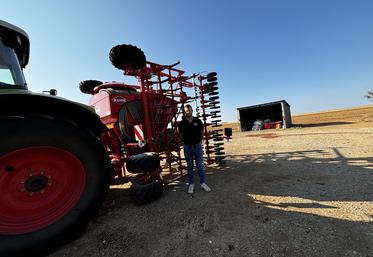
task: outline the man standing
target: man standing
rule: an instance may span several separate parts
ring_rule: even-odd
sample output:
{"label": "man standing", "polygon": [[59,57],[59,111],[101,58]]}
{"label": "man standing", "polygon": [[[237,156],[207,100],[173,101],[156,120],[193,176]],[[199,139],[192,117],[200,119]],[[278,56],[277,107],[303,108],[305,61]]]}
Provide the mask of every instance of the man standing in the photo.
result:
{"label": "man standing", "polygon": [[193,159],[195,159],[198,170],[200,183],[201,188],[207,192],[212,191],[205,182],[205,171],[203,163],[203,159],[202,148],[201,142],[203,138],[203,124],[201,120],[196,117],[193,117],[193,110],[191,105],[188,104],[184,106],[184,113],[185,115],[182,120],[179,124],[179,132],[182,140],[184,144],[184,153],[187,164],[188,177],[189,183],[188,193],[191,194],[194,192],[194,177],[193,170],[194,166]]}

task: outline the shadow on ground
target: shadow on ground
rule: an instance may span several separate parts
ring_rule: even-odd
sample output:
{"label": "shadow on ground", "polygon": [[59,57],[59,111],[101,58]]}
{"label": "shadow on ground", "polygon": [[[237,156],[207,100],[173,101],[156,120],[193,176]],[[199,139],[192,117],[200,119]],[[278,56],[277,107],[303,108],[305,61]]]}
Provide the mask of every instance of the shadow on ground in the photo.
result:
{"label": "shadow on ground", "polygon": [[207,210],[196,212],[197,216],[205,213],[205,220],[219,246],[223,253],[214,255],[212,251],[208,252],[208,256],[373,256],[373,189],[373,158],[346,158],[337,147],[324,150],[303,151],[248,155],[228,155],[226,167],[209,168],[207,178],[214,190],[212,197],[205,202]]}
{"label": "shadow on ground", "polygon": [[157,201],[141,207],[135,206],[129,198],[128,189],[112,188],[100,214],[91,224],[83,237],[51,256],[135,256],[139,257],[180,256],[238,256],[280,257],[291,256],[322,256],[335,257],[354,256],[373,257],[373,158],[347,158],[336,148],[319,150],[288,152],[248,155],[229,155],[225,166],[208,167],[206,171],[207,181],[212,188],[210,193],[203,192],[198,186],[193,198],[186,193],[186,177],[182,178],[167,186],[163,197]]}

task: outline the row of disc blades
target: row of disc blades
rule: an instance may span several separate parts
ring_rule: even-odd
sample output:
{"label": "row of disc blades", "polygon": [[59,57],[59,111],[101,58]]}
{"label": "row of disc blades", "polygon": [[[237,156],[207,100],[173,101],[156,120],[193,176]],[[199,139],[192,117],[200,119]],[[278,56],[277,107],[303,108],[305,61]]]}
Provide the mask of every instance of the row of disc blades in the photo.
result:
{"label": "row of disc blades", "polygon": [[222,126],[221,123],[222,122],[221,117],[220,104],[218,87],[217,76],[217,72],[210,72],[204,78],[205,82],[203,85],[204,103],[205,108],[207,108],[210,110],[205,112],[205,118],[209,117],[212,121],[206,125],[210,125],[213,129],[209,134],[209,138],[213,140],[213,144],[206,149],[211,153],[215,154],[215,163],[219,164],[223,164],[225,159],[223,131],[220,127]]}

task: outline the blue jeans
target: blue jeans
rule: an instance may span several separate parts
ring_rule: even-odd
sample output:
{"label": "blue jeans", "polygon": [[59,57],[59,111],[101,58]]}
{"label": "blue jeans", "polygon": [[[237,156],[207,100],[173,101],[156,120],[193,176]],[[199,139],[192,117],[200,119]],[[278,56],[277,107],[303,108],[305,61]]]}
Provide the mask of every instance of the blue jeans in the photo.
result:
{"label": "blue jeans", "polygon": [[184,153],[187,164],[187,168],[189,184],[194,184],[194,176],[193,172],[194,164],[193,159],[195,159],[196,165],[198,169],[200,184],[205,183],[205,171],[203,161],[202,147],[201,143],[197,143],[199,144],[191,145],[184,145]]}

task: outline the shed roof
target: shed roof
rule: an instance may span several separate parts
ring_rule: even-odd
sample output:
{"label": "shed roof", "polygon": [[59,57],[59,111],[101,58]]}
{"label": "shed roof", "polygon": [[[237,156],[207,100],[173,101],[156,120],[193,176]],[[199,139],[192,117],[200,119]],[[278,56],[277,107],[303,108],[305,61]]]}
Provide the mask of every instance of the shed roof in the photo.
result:
{"label": "shed roof", "polygon": [[290,105],[284,100],[280,100],[278,101],[277,101],[266,103],[255,105],[250,106],[242,107],[237,108],[237,110],[253,109],[253,108],[264,107],[273,105],[281,103],[284,103],[290,107]]}

